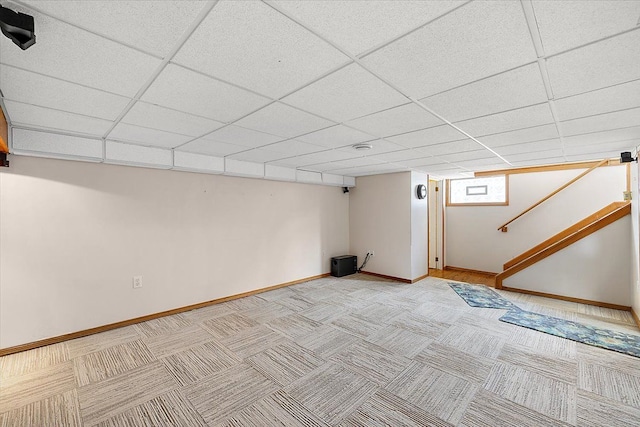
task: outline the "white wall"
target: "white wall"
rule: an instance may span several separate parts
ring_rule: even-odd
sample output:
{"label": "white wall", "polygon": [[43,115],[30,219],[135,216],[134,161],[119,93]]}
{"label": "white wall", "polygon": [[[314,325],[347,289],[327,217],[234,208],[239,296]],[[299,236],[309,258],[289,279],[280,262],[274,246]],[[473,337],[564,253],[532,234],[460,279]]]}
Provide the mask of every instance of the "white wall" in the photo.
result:
{"label": "white wall", "polygon": [[632,239],[630,234],[631,222],[630,216],[626,216],[549,257],[504,280],[503,286],[614,304],[628,306],[630,301],[631,261],[629,255],[629,249]]}
{"label": "white wall", "polygon": [[[0,170],[0,348],[8,347],[248,291],[329,272],[329,257],[345,254],[349,248],[349,197],[338,187],[331,187],[37,158],[13,156],[10,167]],[[144,275],[144,288],[132,290],[133,275]]]}
{"label": "white wall", "polygon": [[350,254],[358,256],[359,266],[368,252],[375,251],[375,256],[371,258],[364,271],[410,280],[426,275],[428,271],[427,199],[419,200],[416,196],[416,185],[427,184],[428,178],[427,174],[416,172],[404,172],[362,177],[357,178],[356,187],[350,191]]}
{"label": "white wall", "polygon": [[364,270],[371,272],[410,280],[412,275],[411,262],[411,204],[409,200],[409,193],[411,189],[411,174],[407,172],[358,177],[356,181],[356,187],[350,190],[349,228],[350,236],[350,254],[358,256],[358,265],[362,263],[367,252],[373,250],[376,254],[370,260]]}
{"label": "white wall", "polygon": [[564,190],[529,213],[512,223],[506,233],[496,230],[499,226],[554,190],[584,171],[584,169],[509,175],[509,206],[465,207],[446,207],[445,222],[445,255],[446,265],[457,267],[490,272],[501,272],[503,264],[518,255],[600,209],[613,202],[623,200],[623,192],[626,188],[626,166],[600,167]]}
{"label": "white wall", "polygon": [[428,197],[424,199],[418,199],[416,192],[417,185],[428,185],[428,178],[427,174],[413,171],[411,173],[410,199],[411,211],[411,279],[415,279],[428,274]]}

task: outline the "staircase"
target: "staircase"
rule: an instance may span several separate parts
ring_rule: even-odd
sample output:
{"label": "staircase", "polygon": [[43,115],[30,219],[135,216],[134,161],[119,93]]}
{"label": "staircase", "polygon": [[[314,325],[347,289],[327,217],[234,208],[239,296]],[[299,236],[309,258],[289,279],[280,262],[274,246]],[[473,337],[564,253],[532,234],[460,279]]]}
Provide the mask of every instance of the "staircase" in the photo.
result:
{"label": "staircase", "polygon": [[541,243],[514,258],[503,265],[504,271],[497,275],[495,286],[498,289],[503,289],[503,280],[519,272],[599,230],[631,213],[631,205],[629,201],[624,201],[620,202],[614,202]]}

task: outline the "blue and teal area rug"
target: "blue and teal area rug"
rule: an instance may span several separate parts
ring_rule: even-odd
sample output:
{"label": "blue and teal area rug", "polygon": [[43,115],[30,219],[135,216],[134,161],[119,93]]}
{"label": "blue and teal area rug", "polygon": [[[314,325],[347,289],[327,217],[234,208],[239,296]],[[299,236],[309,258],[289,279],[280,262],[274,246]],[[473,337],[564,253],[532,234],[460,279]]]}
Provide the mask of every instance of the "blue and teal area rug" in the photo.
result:
{"label": "blue and teal area rug", "polygon": [[576,322],[522,310],[486,286],[450,282],[449,286],[472,307],[494,308],[510,310],[498,320],[508,323],[582,343],[626,354],[640,358],[640,335],[633,335],[581,324]]}
{"label": "blue and teal area rug", "polygon": [[469,305],[473,307],[505,309],[516,309],[519,308],[490,288],[482,285],[472,285],[464,283],[458,283],[448,282],[449,286]]}

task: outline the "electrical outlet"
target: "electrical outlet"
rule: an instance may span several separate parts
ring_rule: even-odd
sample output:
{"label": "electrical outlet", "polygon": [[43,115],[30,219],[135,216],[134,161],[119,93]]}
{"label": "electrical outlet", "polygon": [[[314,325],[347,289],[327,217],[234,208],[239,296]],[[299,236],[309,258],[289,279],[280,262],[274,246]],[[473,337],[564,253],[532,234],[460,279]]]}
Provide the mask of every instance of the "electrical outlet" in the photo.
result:
{"label": "electrical outlet", "polygon": [[375,254],[374,250],[370,250],[369,252],[372,257],[376,255]]}
{"label": "electrical outlet", "polygon": [[139,275],[141,276],[133,276],[133,288],[142,288],[143,286],[143,276]]}

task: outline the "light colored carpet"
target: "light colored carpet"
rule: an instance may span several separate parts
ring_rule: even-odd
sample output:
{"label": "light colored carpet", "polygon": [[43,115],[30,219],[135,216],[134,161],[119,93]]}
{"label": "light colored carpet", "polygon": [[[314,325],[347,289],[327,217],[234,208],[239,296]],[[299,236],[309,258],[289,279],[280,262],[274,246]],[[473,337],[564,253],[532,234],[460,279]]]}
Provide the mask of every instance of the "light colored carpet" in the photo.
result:
{"label": "light colored carpet", "polygon": [[[210,426],[345,426],[635,426],[640,425],[640,367],[638,359],[497,321],[496,310],[470,307],[441,279],[429,278],[414,284],[402,284],[361,275],[338,278],[325,278],[59,344],[0,358],[0,427],[15,426]],[[638,334],[628,313],[500,291],[500,295],[529,310],[587,323]]]}

